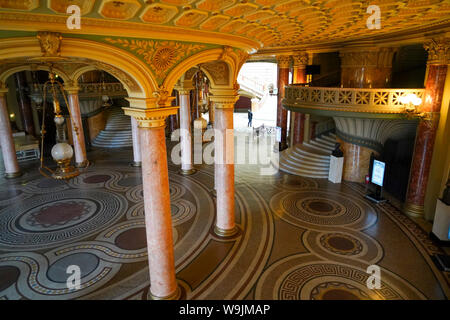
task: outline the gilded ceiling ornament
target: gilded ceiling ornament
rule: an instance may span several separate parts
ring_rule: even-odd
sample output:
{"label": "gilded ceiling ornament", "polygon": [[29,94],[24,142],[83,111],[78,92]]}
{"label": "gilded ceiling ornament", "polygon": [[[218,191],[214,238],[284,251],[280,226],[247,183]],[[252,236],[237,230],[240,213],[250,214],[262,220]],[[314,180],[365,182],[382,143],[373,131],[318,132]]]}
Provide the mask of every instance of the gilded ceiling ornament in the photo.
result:
{"label": "gilded ceiling ornament", "polygon": [[126,39],[118,38],[119,39],[106,38],[105,40],[109,43],[118,45],[131,51],[139,55],[150,67],[155,73],[158,80],[163,80],[165,76],[174,66],[185,58],[205,48],[205,45],[195,44],[188,44],[172,41],[163,41]]}
{"label": "gilded ceiling ornament", "polygon": [[221,61],[215,61],[213,62],[205,63],[201,65],[202,68],[208,72],[215,84],[216,85],[228,85],[229,83],[229,70],[228,66],[225,62]]}
{"label": "gilded ceiling ornament", "polygon": [[224,46],[223,49],[223,51],[219,59],[219,60],[223,60],[224,61],[228,58],[229,58],[233,59],[232,58],[231,54],[233,53],[233,49],[232,48],[228,46]]}
{"label": "gilded ceiling ornament", "polygon": [[153,93],[154,96],[157,100],[157,104],[159,107],[163,107],[168,105],[167,104],[169,103],[170,94],[169,92],[164,85],[161,85],[156,92]]}
{"label": "gilded ceiling ornament", "polygon": [[61,45],[62,37],[60,33],[48,32],[38,32],[38,33],[37,37],[40,43],[41,50],[43,54],[44,57],[59,57],[61,54],[60,49],[61,51]]}
{"label": "gilded ceiling ornament", "polygon": [[424,47],[428,53],[428,64],[448,64],[450,61],[450,38],[439,38],[437,39],[430,39],[424,43]]}

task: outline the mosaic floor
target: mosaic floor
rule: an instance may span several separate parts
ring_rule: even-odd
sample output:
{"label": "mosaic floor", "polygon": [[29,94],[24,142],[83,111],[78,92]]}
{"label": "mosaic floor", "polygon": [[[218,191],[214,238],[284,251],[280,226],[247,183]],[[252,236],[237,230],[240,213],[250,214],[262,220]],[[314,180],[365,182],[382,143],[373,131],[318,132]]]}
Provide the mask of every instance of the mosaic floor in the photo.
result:
{"label": "mosaic floor", "polygon": [[[185,299],[445,299],[449,294],[449,275],[441,272],[434,265],[430,256],[443,251],[431,242],[423,230],[389,204],[375,205],[363,199],[364,188],[360,185],[348,183],[334,185],[324,180],[307,179],[280,173],[273,176],[261,176],[256,166],[238,165],[236,169],[236,219],[241,232],[234,238],[223,240],[213,234],[215,203],[213,188],[213,166],[203,166],[196,174],[186,177],[178,174],[178,166],[169,166],[177,277]],[[0,299],[147,299],[149,284],[140,170],[127,165],[131,160],[131,150],[111,151],[95,150],[88,155],[94,162],[88,170],[68,183],[55,181],[39,176],[35,164],[26,165],[25,175],[15,181],[0,180]],[[66,288],[68,265],[78,265],[82,273],[81,289],[74,292]],[[367,267],[376,264],[381,268],[381,289],[368,290],[366,283],[368,278]]]}

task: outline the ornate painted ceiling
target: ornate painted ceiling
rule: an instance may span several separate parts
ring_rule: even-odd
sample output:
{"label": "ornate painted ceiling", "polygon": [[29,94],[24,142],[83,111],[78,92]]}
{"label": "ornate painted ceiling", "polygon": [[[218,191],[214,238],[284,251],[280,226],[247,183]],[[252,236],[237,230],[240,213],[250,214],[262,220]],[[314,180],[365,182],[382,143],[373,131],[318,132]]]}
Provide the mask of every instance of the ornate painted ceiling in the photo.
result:
{"label": "ornate painted ceiling", "polygon": [[[123,0],[119,1],[107,0],[0,0],[0,29],[13,30],[14,22],[23,26],[23,30],[34,31],[42,29],[41,25],[52,23],[61,25],[64,21],[67,6],[74,4],[80,5],[82,16],[82,30],[91,34],[107,34],[126,26],[128,31],[135,28],[139,35],[159,31],[158,37],[178,37],[178,40],[199,41],[204,38],[205,42],[234,45],[240,42],[248,49],[272,48],[334,43],[341,41],[360,40],[376,36],[390,35],[401,32],[414,32],[432,28],[449,27],[450,19],[450,0],[407,0],[403,1],[383,0],[367,0],[363,1],[343,0],[146,0]],[[368,5],[378,5],[381,10],[381,29],[369,30],[365,24],[370,15],[366,13]],[[51,31],[64,31],[60,29]]]}

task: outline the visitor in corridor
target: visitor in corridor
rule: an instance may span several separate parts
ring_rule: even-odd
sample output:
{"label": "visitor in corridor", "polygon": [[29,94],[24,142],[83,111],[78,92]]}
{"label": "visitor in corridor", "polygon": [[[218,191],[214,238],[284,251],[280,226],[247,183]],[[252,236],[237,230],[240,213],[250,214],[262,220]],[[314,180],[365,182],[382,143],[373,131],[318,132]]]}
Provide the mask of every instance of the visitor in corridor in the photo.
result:
{"label": "visitor in corridor", "polygon": [[248,109],[248,127],[252,127],[252,124],[253,114],[250,109],[249,111]]}

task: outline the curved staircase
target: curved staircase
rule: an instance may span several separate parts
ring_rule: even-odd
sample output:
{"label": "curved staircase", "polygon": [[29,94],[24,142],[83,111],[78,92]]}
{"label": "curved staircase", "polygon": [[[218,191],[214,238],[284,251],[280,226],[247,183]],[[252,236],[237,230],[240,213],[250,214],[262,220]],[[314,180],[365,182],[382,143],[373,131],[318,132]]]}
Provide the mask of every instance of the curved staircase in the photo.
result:
{"label": "curved staircase", "polygon": [[92,146],[96,147],[105,148],[115,148],[130,147],[133,145],[132,140],[131,121],[130,117],[125,115],[122,109],[117,107],[111,107],[107,112],[107,119],[105,129],[101,131],[98,135],[92,142]]}
{"label": "curved staircase", "polygon": [[313,178],[328,178],[330,162],[330,155],[334,148],[336,141],[336,137],[334,133],[330,133],[313,139],[308,143],[299,144],[285,150],[280,155],[280,170],[291,174],[296,175]]}

